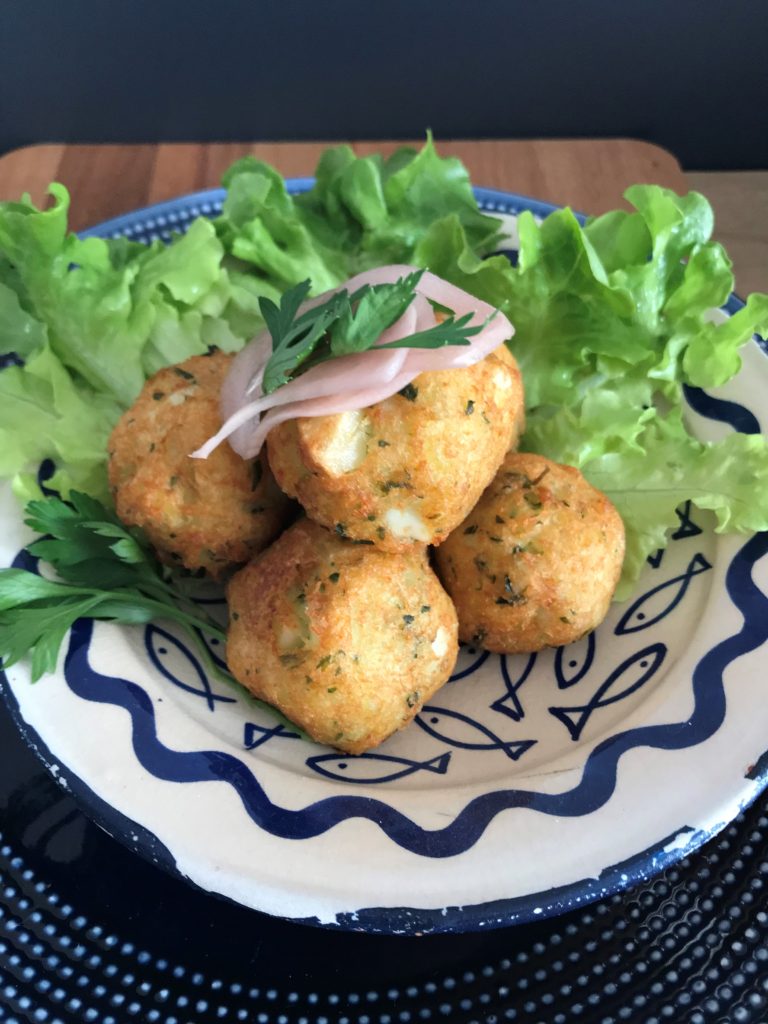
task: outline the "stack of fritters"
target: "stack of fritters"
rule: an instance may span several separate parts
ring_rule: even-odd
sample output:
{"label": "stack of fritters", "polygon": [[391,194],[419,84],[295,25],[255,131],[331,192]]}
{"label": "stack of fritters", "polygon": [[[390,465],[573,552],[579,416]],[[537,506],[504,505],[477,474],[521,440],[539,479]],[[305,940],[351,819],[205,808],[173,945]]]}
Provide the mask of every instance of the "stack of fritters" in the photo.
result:
{"label": "stack of fritters", "polygon": [[[526,652],[574,641],[602,622],[620,575],[624,549],[623,525],[613,506],[574,469],[515,451],[524,423],[524,396],[519,368],[504,345],[472,367],[423,373],[399,393],[365,410],[290,421],[275,428],[258,459],[243,461],[225,442],[205,461],[188,456],[220,427],[219,392],[231,358],[217,351],[156,373],[114,430],[109,447],[111,484],[118,514],[125,523],[143,528],[162,559],[227,582],[229,610],[228,663],[234,676],[256,696],[275,705],[316,740],[354,754],[370,749],[407,724],[452,673],[460,638],[493,651]],[[430,565],[427,545],[434,545],[437,576]],[[306,514],[297,520],[294,497]]]}

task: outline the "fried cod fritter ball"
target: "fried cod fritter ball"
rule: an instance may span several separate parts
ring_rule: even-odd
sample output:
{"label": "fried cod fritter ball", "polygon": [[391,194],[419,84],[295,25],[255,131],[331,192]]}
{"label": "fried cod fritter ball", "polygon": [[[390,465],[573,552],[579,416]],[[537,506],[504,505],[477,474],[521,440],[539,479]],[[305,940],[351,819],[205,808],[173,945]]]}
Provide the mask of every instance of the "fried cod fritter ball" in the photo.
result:
{"label": "fried cod fritter ball", "polygon": [[449,678],[458,652],[455,608],[430,567],[424,547],[394,554],[346,541],[304,517],[230,580],[227,592],[230,616],[227,646],[228,666],[236,678],[257,697],[275,706],[317,741],[356,755],[370,749],[410,722],[425,702]]}
{"label": "fried cod fritter ball", "polygon": [[215,579],[265,548],[291,519],[292,502],[277,488],[264,453],[256,460],[244,461],[225,442],[206,460],[191,459],[189,454],[220,428],[219,392],[232,357],[220,351],[191,358],[179,365],[163,369],[148,380],[134,405],[121,417],[109,440],[109,478],[118,516],[127,525],[142,527],[162,560],[194,571],[202,569]]}
{"label": "fried cod fritter ball", "polygon": [[472,367],[423,373],[398,394],[367,409],[289,421],[274,428],[268,436],[269,463],[282,490],[299,500],[310,518],[350,539],[368,540],[385,551],[404,551],[416,545],[439,544],[470,511],[495,473],[506,451],[516,443],[523,424],[523,390],[520,372],[512,355],[504,345]]}
{"label": "fried cod fritter ball", "polygon": [[625,542],[623,521],[610,501],[588,483],[577,469],[557,464],[539,455],[508,453],[497,475],[471,513],[436,552],[436,570],[457,608],[460,639],[498,653],[524,653],[571,643],[595,628],[605,617],[622,570]]}

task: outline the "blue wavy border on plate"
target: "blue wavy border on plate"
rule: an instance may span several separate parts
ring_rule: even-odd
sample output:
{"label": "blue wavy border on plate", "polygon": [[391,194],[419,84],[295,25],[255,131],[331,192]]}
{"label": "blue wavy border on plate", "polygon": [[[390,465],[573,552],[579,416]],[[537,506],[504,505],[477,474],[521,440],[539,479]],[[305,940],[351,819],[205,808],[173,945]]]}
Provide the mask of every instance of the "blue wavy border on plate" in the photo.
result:
{"label": "blue wavy border on plate", "polygon": [[[684,826],[651,847],[618,864],[605,869],[600,875],[522,897],[506,898],[475,905],[450,906],[439,910],[403,907],[372,907],[337,915],[335,922],[321,921],[316,918],[290,919],[295,923],[328,929],[349,930],[375,934],[409,935],[452,934],[493,929],[545,919],[639,884],[690,854],[729,823],[724,820],[705,832]],[[12,691],[6,686],[4,694],[12,716],[25,740],[63,787],[100,827],[146,860],[199,889],[199,885],[179,870],[172,854],[153,833],[124,815],[94,793],[87,784],[61,764],[33,729],[23,719]],[[764,776],[768,779],[768,750],[746,777],[758,781]],[[739,806],[740,811],[748,806],[751,799]]]}
{"label": "blue wavy border on plate", "polygon": [[390,839],[411,853],[434,858],[453,857],[473,847],[494,817],[506,809],[520,808],[563,817],[585,816],[608,802],[616,786],[618,761],[625,752],[640,746],[673,751],[706,741],[720,726],[725,715],[724,671],[735,659],[768,641],[768,599],[752,581],[752,565],[768,551],[768,532],[753,536],[737,553],[728,568],[725,581],[728,595],[745,618],[740,630],[708,651],[697,664],[692,677],[694,709],[689,719],[678,723],[638,727],[610,736],[589,753],[580,781],[571,789],[555,795],[520,789],[498,790],[475,798],[443,829],[425,829],[381,799],[353,795],[328,797],[299,810],[289,810],[271,802],[251,769],[238,757],[216,750],[181,752],[166,747],[157,735],[153,703],[144,689],[135,682],[97,672],[87,660],[94,626],[91,620],[80,620],[73,628],[64,668],[65,680],[74,694],[87,701],[123,707],[131,717],[133,749],[141,766],[157,779],[182,783],[211,781],[226,782],[236,790],[248,815],[258,826],[278,837],[301,841],[321,834],[348,818],[367,818],[376,824]]}
{"label": "blue wavy border on plate", "polygon": [[[351,795],[329,797],[297,812],[273,805],[249,768],[240,759],[220,751],[175,752],[157,738],[152,700],[137,683],[96,673],[87,661],[93,623],[80,621],[73,631],[65,663],[65,677],[70,688],[83,699],[121,706],[131,715],[133,747],[140,764],[155,777],[180,782],[225,781],[235,789],[252,820],[272,834],[291,839],[311,838],[352,817],[369,818],[404,849],[428,857],[450,857],[470,848],[497,814],[515,806],[562,816],[586,815],[604,805],[616,787],[618,762],[625,751],[641,746],[672,750],[696,745],[711,736],[723,722],[726,706],[723,673],[733,660],[768,641],[768,600],[752,580],[752,567],[768,550],[768,533],[752,537],[737,553],[726,572],[726,592],[745,618],[741,629],[706,653],[693,673],[694,712],[685,722],[634,728],[604,740],[588,757],[580,782],[564,794],[545,794],[522,790],[503,790],[485,794],[471,801],[450,824],[437,831],[427,830],[379,799]],[[683,825],[671,839],[690,832],[683,844],[666,840],[620,864],[606,868],[599,879],[587,879],[545,892],[471,907],[457,907],[436,911],[411,908],[371,908],[337,918],[338,927],[387,932],[461,931],[536,919],[629,886],[689,853],[727,823],[723,822],[702,833]],[[84,236],[138,235],[164,238],[195,216],[217,213],[224,195],[223,190],[209,190],[126,214],[83,232]],[[62,765],[59,770],[78,799],[108,831],[168,870],[176,871],[172,856],[154,836],[104,802]],[[685,395],[696,412],[747,432],[759,430],[757,418],[743,407],[692,389]],[[543,217],[556,206],[496,190],[477,188],[474,193],[487,212],[516,213],[526,208]],[[25,737],[49,764],[54,760],[37,734],[22,720],[7,683],[3,689]],[[768,782],[768,758],[763,758],[747,777],[756,784],[745,798],[745,806]],[[290,192],[304,191],[313,184],[310,178],[289,181]],[[725,310],[735,312],[743,304],[733,295]]]}
{"label": "blue wavy border on plate", "polygon": [[[724,670],[736,657],[763,644],[768,636],[768,600],[752,580],[752,567],[768,550],[768,533],[753,536],[733,558],[726,575],[726,591],[744,616],[743,628],[707,653],[694,671],[694,712],[686,722],[634,729],[605,741],[590,755],[580,783],[566,794],[550,795],[511,790],[492,793],[472,801],[455,820],[438,834],[448,842],[477,838],[493,817],[506,808],[523,806],[553,814],[569,814],[565,801],[587,799],[583,814],[599,807],[587,791],[590,779],[598,779],[600,795],[607,799],[615,788],[617,764],[623,752],[639,745],[675,750],[701,742],[719,728],[725,713]],[[84,619],[75,627],[66,659],[67,683],[83,699],[124,707],[132,719],[134,752],[142,766],[157,778],[179,782],[225,781],[235,788],[248,812],[261,827],[287,838],[308,838],[351,816],[371,818],[398,842],[397,827],[406,826],[406,838],[418,837],[428,846],[435,833],[425,831],[381,801],[353,796],[327,798],[302,811],[287,811],[270,803],[251,771],[239,759],[219,751],[176,752],[168,749],[157,739],[152,701],[139,684],[93,672],[87,660],[93,624]],[[329,927],[385,934],[421,934],[489,929],[542,919],[632,886],[693,852],[728,823],[724,820],[701,832],[684,824],[668,837],[623,862],[605,868],[599,876],[533,894],[476,905],[431,910],[420,908],[366,908],[339,915]],[[150,831],[119,812],[95,794],[86,783],[60,763],[22,716],[7,681],[3,692],[22,733],[47,766],[57,765],[56,775],[104,829],[150,861],[183,878],[170,852]],[[768,752],[744,773],[754,784],[737,810],[746,807],[768,783]],[[440,857],[441,850],[413,850]],[[301,923],[319,926],[318,919],[304,918]],[[274,824],[289,831],[275,831]]]}

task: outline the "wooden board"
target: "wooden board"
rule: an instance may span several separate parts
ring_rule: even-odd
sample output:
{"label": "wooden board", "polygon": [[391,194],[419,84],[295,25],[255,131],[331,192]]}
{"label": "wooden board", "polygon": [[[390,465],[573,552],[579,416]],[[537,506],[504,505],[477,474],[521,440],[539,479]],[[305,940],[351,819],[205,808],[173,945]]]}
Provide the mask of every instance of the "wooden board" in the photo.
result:
{"label": "wooden board", "polygon": [[768,171],[740,171],[736,172],[692,172],[687,176],[691,187],[701,192],[711,201],[715,214],[714,237],[724,245],[733,262],[737,294],[743,297],[754,291],[768,292]]}
{"label": "wooden board", "polygon": [[[0,157],[0,199],[18,199],[25,190],[39,203],[50,180],[63,181],[73,195],[71,225],[76,230],[138,207],[219,184],[222,172],[235,159],[249,152],[277,167],[286,176],[304,176],[312,174],[320,153],[329,143],[256,143],[125,145],[45,145],[23,148]],[[440,140],[437,146],[443,155],[456,155],[464,161],[475,184],[510,190],[574,208],[589,213],[599,213],[619,205],[624,189],[634,182],[655,182],[684,192],[687,185],[679,164],[669,152],[648,143],[631,139],[567,140]],[[353,142],[356,153],[390,153],[401,142]]]}

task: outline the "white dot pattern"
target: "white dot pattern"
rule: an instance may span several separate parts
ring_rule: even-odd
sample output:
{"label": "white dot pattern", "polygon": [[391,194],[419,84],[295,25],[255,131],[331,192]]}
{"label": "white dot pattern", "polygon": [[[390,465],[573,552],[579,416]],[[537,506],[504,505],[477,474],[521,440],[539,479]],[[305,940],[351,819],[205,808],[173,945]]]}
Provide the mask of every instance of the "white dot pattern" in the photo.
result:
{"label": "white dot pattern", "polygon": [[[768,914],[762,909],[768,864],[768,812],[748,811],[709,846],[636,891],[618,895],[569,916],[505,932],[435,940],[381,939],[297,930],[316,938],[315,947],[332,957],[335,941],[393,942],[392,976],[407,965],[407,984],[358,988],[324,987],[325,974],[319,961],[306,986],[284,987],[259,979],[246,954],[231,963],[231,976],[211,975],[198,965],[175,963],[133,941],[129,927],[91,919],[31,869],[0,834],[0,1024],[123,1024],[131,1020],[170,1024],[247,1021],[262,1024],[405,1024],[435,1020],[496,1024],[506,1021],[553,1024],[686,1021],[701,1024],[763,1024],[768,1018]],[[445,957],[463,965],[459,971],[444,970],[427,946],[439,940]],[[264,932],[270,925],[254,914],[254,927]]]}

